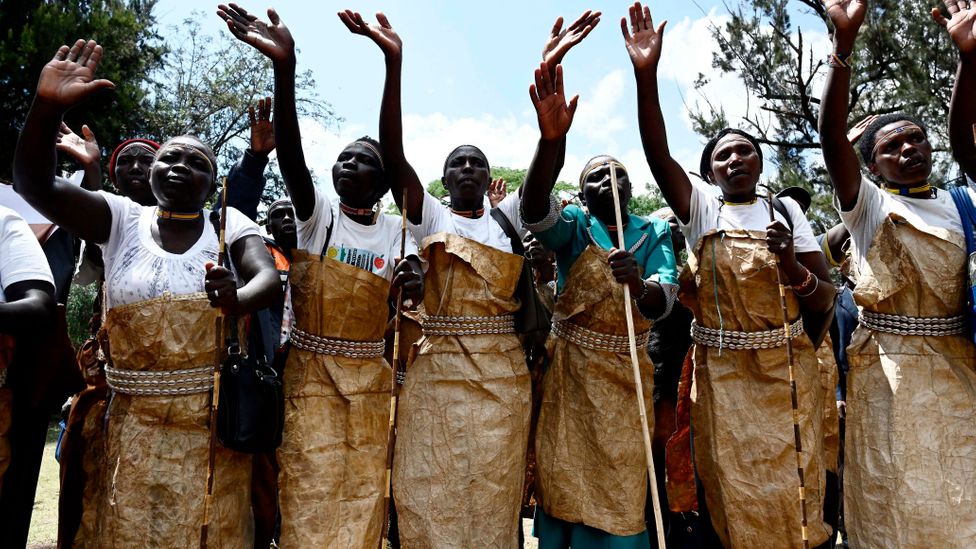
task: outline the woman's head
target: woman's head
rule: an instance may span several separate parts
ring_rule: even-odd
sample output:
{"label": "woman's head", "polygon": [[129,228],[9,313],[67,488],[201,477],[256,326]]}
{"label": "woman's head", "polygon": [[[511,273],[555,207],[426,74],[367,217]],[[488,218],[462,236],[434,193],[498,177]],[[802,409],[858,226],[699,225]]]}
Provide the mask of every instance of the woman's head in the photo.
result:
{"label": "woman's head", "polygon": [[217,159],[209,145],[205,144],[195,136],[183,135],[168,140],[158,150],[150,171],[150,185],[159,206],[173,211],[195,211],[201,209],[206,201],[216,190]]}
{"label": "woman's head", "polygon": [[149,183],[149,174],[157,152],[161,146],[157,143],[147,139],[130,139],[120,144],[113,152],[109,161],[109,178],[121,194],[142,205],[153,205],[156,201]]}
{"label": "woman's head", "polygon": [[903,113],[891,113],[879,117],[867,127],[858,144],[862,159],[871,174],[876,178],[895,185],[911,185],[926,181],[931,173],[932,165],[931,159],[932,148],[927,136],[927,130],[924,124],[913,117]]}
{"label": "woman's head", "polygon": [[380,143],[365,135],[346,146],[338,157],[332,169],[333,184],[341,202],[351,207],[364,209],[373,207],[389,189],[390,185],[385,173]]}
{"label": "woman's head", "polygon": [[621,163],[613,157],[608,155],[600,155],[592,158],[587,162],[582,171],[579,179],[580,195],[581,200],[587,207],[591,214],[596,215],[605,221],[612,221],[614,217],[611,169],[616,168],[617,187],[622,210],[626,211],[627,206],[632,195],[632,188],[627,171]]}
{"label": "woman's head", "polygon": [[710,183],[718,185],[725,196],[740,196],[753,194],[763,168],[762,150],[757,139],[745,131],[726,127],[708,141],[702,153],[700,164],[700,175]]}
{"label": "woman's head", "polygon": [[490,166],[486,156],[478,147],[471,145],[461,145],[453,150],[446,158],[443,172],[442,183],[450,195],[452,207],[459,209],[475,209],[481,207],[490,182]]}

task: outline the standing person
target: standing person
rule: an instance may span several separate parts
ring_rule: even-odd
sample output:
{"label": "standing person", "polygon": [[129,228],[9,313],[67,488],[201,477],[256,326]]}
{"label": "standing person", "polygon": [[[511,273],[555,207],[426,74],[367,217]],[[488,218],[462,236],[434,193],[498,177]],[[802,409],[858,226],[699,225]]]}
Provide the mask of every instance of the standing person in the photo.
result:
{"label": "standing person", "polygon": [[[77,188],[54,179],[56,131],[66,111],[100,89],[112,87],[111,81],[93,79],[103,49],[93,41],[78,40],[72,47],[63,46],[41,72],[37,92],[16,148],[14,169],[15,189],[45,216],[84,239],[98,243],[103,252],[106,276],[106,330],[110,343],[107,381],[114,394],[108,409],[106,455],[110,475],[98,515],[98,544],[108,547],[186,547],[199,543],[210,440],[209,416],[215,352],[213,333],[218,306],[232,316],[269,306],[278,293],[277,275],[259,236],[257,226],[230,207],[227,211],[226,239],[233,269],[211,265],[217,258],[218,235],[204,204],[216,189],[216,160],[211,149],[193,136],[180,136],[164,143],[148,171],[148,181],[159,206],[146,208],[127,198]],[[217,447],[214,513],[209,526],[212,547],[248,547],[253,543],[250,506],[250,457]]]}
{"label": "standing person", "polygon": [[[823,522],[821,509],[825,483],[822,444],[823,397],[819,368],[811,338],[803,337],[804,323],[800,318],[824,317],[833,305],[835,292],[809,223],[793,199],[776,199],[775,222],[770,223],[770,206],[756,194],[762,167],[762,152],[756,140],[745,132],[726,128],[707,143],[701,158],[700,173],[723,191],[720,199],[693,185],[680,165],[671,157],[658,92],[657,69],[661,54],[665,22],[655,28],[649,9],[637,2],[620,24],[637,82],[639,124],[645,155],[655,180],[679,222],[690,252],[687,302],[696,314],[693,326],[696,395],[691,414],[695,460],[714,527],[724,546],[741,547],[764,546],[801,547],[801,520],[786,345],[775,267],[779,263],[781,280],[792,289],[785,295],[795,367],[803,466],[809,543],[816,546],[828,540],[830,528]],[[819,333],[819,318],[816,326],[804,326],[811,333]]]}
{"label": "standing person", "polygon": [[285,372],[286,413],[283,443],[278,452],[282,547],[367,547],[375,545],[382,534],[392,370],[383,358],[385,330],[391,287],[405,292],[405,303],[419,302],[423,295],[422,271],[413,240],[407,235],[406,258],[400,258],[401,226],[399,218],[378,213],[380,199],[389,190],[390,176],[378,142],[364,136],[342,150],[331,172],[339,200],[336,205],[313,183],[304,158],[295,101],[295,42],[273,8],[268,10],[268,24],[238,6],[220,6],[218,13],[227,23],[232,34],[269,58],[274,66],[274,126],[279,165],[297,217],[297,248],[291,252],[290,277],[295,322],[291,329],[291,348]]}
{"label": "standing person", "polygon": [[[871,179],[864,177],[853,145],[846,138],[851,67],[856,39],[869,5],[865,0],[829,0],[825,5],[834,29],[833,45],[820,113],[820,133],[826,166],[835,191],[834,203],[851,235],[852,266],[856,273],[854,299],[860,308],[859,325],[847,350],[850,367],[847,381],[845,463],[845,522],[852,547],[972,547],[976,541],[976,381],[976,349],[966,330],[967,257],[962,221],[950,193],[931,187],[932,149],[925,127],[913,117],[900,113],[881,116],[867,127],[857,146]],[[962,166],[973,166],[972,126],[976,91],[976,9],[951,0],[944,3],[951,19],[933,9],[934,18],[946,27],[959,52],[959,68],[950,105],[950,143]],[[976,195],[971,189],[964,196],[972,201]]]}
{"label": "standing person", "polygon": [[[625,168],[611,156],[597,156],[588,162],[580,175],[580,197],[588,211],[572,205],[560,210],[552,193],[558,156],[575,113],[578,96],[567,105],[563,91],[561,64],[551,68],[543,61],[530,92],[538,117],[541,137],[523,189],[523,214],[531,231],[542,244],[556,253],[558,297],[549,347],[551,361],[545,375],[536,442],[539,505],[536,514],[536,531],[541,547],[649,547],[644,511],[648,481],[640,419],[635,402],[626,325],[620,318],[624,310],[623,283],[628,285],[635,303],[635,321],[647,408],[652,410],[653,366],[645,350],[652,322],[668,315],[678,290],[675,263],[667,222],[657,219],[645,220],[627,213],[632,188]],[[616,170],[623,227],[617,227],[610,170]],[[618,231],[622,231],[627,250],[615,249]]]}

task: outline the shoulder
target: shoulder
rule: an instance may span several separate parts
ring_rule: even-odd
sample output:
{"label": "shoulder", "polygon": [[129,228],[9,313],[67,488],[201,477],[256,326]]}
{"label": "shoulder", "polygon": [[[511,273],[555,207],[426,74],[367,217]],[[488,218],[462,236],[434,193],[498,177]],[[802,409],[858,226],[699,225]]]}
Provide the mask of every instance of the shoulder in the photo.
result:
{"label": "shoulder", "polygon": [[662,236],[670,233],[670,229],[669,225],[665,220],[652,216],[645,218],[630,213],[629,221],[638,230],[651,236]]}
{"label": "shoulder", "polygon": [[13,210],[7,207],[0,205],[0,226],[6,232],[8,225],[17,225],[20,223],[26,224],[22,217]]}
{"label": "shoulder", "polygon": [[260,230],[257,224],[237,209],[232,207],[227,207],[227,237],[228,241],[233,241],[246,236],[252,235],[256,235],[260,236]]}
{"label": "shoulder", "polygon": [[579,220],[584,219],[588,216],[579,205],[573,204],[569,204],[561,209],[561,215],[564,219],[569,220]]}

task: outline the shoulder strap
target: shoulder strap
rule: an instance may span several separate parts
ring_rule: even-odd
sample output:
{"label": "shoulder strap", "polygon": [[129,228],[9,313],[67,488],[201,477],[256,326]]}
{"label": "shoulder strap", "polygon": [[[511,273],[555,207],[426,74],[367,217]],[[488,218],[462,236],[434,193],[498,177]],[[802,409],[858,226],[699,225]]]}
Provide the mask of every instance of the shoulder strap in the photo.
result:
{"label": "shoulder strap", "polygon": [[491,217],[499,224],[505,233],[510,238],[512,251],[515,254],[524,256],[524,247],[521,239],[517,231],[505,214],[499,209],[493,207],[490,211]]}
{"label": "shoulder strap", "polygon": [[784,202],[778,197],[774,196],[772,200],[774,210],[781,214],[785,219],[788,227],[792,233],[794,229],[792,217]]}
{"label": "shoulder strap", "polygon": [[327,228],[326,237],[324,244],[320,253],[320,262],[324,257],[330,243],[336,216],[338,215],[338,212],[333,215],[331,220]]}
{"label": "shoulder strap", "polygon": [[967,187],[961,186],[950,189],[950,194],[954,202],[960,217],[967,244],[967,253],[973,253],[976,249],[976,238],[973,233],[974,217],[974,207],[970,196]]}

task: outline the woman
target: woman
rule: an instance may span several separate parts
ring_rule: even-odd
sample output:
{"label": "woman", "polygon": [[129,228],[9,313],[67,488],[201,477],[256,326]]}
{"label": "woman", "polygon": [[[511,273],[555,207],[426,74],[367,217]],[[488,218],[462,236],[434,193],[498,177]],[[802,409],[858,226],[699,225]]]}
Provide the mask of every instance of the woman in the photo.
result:
{"label": "woman", "polygon": [[355,141],[341,152],[331,172],[339,203],[334,206],[326,195],[314,186],[303,156],[295,100],[295,45],[288,30],[274,11],[268,9],[269,25],[238,7],[221,6],[218,13],[225,19],[232,34],[271,59],[274,69],[275,136],[279,165],[296,213],[299,248],[291,253],[290,280],[295,319],[291,331],[292,347],[285,370],[286,412],[284,438],[278,453],[282,547],[374,547],[381,536],[386,476],[391,370],[383,355],[390,287],[404,291],[406,305],[423,298],[422,270],[413,240],[408,236],[405,258],[400,258],[401,224],[397,217],[378,214],[379,200],[389,190],[389,177],[379,144],[368,137]]}
{"label": "woman", "polygon": [[780,199],[774,211],[777,221],[770,223],[770,205],[756,195],[762,168],[762,154],[756,139],[738,130],[724,129],[708,142],[701,157],[700,173],[723,192],[721,199],[693,186],[683,169],[670,155],[658,94],[657,69],[661,54],[664,24],[654,28],[649,9],[637,3],[630,10],[630,31],[624,17],[621,27],[637,80],[639,123],[645,155],[657,184],[676,215],[690,252],[688,262],[693,279],[687,280],[688,300],[697,320],[693,326],[696,398],[691,411],[695,459],[713,524],[724,546],[801,547],[801,519],[783,314],[777,290],[776,264],[784,284],[792,288],[786,294],[799,405],[798,421],[803,449],[801,464],[805,478],[809,544],[816,546],[827,540],[830,532],[821,515],[825,479],[822,446],[822,414],[824,397],[813,343],[802,335],[801,311],[808,318],[824,315],[832,306],[835,294],[822,253],[798,204],[791,199]]}
{"label": "woman", "polygon": [[[217,234],[203,205],[215,190],[216,159],[208,146],[191,136],[176,137],[162,145],[149,171],[148,181],[159,206],[146,208],[127,198],[87,191],[55,180],[55,144],[59,122],[66,111],[96,91],[113,86],[107,80],[92,80],[103,51],[94,41],[78,40],[71,48],[63,46],[41,72],[35,99],[18,142],[14,167],[15,189],[46,217],[84,239],[100,245],[106,265],[106,328],[110,345],[107,381],[115,394],[108,409],[107,468],[112,471],[99,514],[99,543],[109,547],[161,547],[192,546],[199,542],[208,464],[210,392],[214,357],[213,328],[219,306],[229,315],[241,315],[271,304],[280,291],[277,275],[255,225],[233,209],[227,209],[226,236],[233,270],[220,266],[205,269],[217,258]],[[253,544],[249,496],[250,456],[217,448],[213,514],[210,519],[210,542],[216,547],[246,547]]]}
{"label": "woman", "polygon": [[[883,115],[868,126],[858,144],[865,168],[880,186],[864,177],[853,146],[846,140],[851,57],[859,29],[867,11],[866,1],[827,1],[828,14],[834,26],[833,51],[821,106],[820,131],[825,163],[835,190],[835,205],[851,235],[852,268],[856,271],[855,301],[860,308],[859,323],[848,348],[845,469],[845,520],[851,544],[866,547],[972,547],[976,539],[976,380],[976,351],[966,329],[966,245],[960,217],[949,192],[931,187],[932,147],[923,124],[904,114]],[[976,94],[976,11],[964,3],[946,2],[951,20],[933,9],[936,20],[946,27],[960,54],[959,69],[950,106],[950,142],[963,167],[973,168],[975,158],[971,130],[976,118],[972,99]]]}
{"label": "woman", "polygon": [[[542,404],[536,438],[539,507],[536,513],[536,531],[541,547],[649,547],[644,511],[648,481],[640,418],[637,412],[624,313],[623,284],[628,285],[635,305],[634,314],[647,410],[652,409],[653,366],[645,350],[652,321],[668,315],[677,291],[675,264],[667,222],[659,219],[645,220],[627,213],[632,188],[623,166],[610,156],[598,156],[588,161],[580,177],[580,196],[587,210],[572,205],[560,210],[552,193],[558,154],[573,119],[577,98],[567,105],[563,93],[561,65],[552,68],[544,62],[535,74],[536,83],[530,90],[542,135],[524,185],[523,206],[527,226],[542,244],[556,253],[558,296],[549,346],[551,361],[544,378]],[[614,171],[619,192],[622,227],[617,226],[612,187]],[[623,233],[626,250],[615,249],[619,232]]]}

